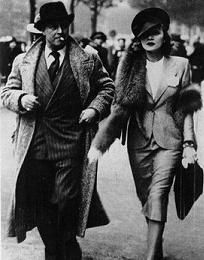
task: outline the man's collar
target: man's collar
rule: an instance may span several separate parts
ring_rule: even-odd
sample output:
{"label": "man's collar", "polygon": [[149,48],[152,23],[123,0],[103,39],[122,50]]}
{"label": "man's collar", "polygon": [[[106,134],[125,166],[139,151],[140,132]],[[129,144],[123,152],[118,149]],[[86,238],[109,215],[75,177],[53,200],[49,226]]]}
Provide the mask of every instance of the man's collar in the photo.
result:
{"label": "man's collar", "polygon": [[[49,46],[45,45],[45,58],[47,59],[53,50],[48,47]],[[66,50],[66,44],[63,48],[57,51],[60,55],[61,56],[63,56],[64,58]]]}

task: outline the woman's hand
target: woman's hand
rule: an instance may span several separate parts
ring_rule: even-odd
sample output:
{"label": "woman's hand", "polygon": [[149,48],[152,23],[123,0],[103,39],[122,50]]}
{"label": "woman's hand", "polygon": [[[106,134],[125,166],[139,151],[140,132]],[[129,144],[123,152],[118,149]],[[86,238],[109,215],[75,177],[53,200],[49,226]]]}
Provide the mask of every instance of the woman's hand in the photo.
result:
{"label": "woman's hand", "polygon": [[102,155],[101,151],[96,148],[93,146],[92,145],[87,155],[88,160],[90,164],[94,162],[98,161],[98,160]]}
{"label": "woman's hand", "polygon": [[194,148],[195,147],[187,146],[183,149],[183,154],[182,158],[183,156],[182,163],[183,167],[186,168],[188,167],[188,164],[194,164],[197,159],[197,154]]}

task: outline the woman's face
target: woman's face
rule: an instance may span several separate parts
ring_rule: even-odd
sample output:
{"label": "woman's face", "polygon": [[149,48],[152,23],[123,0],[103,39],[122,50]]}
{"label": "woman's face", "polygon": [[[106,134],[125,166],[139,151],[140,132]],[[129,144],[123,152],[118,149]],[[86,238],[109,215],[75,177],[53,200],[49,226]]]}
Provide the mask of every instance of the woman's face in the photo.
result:
{"label": "woman's face", "polygon": [[164,40],[164,34],[163,30],[161,26],[156,26],[158,27],[154,27],[143,34],[141,35],[140,39],[142,46],[143,47],[145,51],[149,52],[153,52],[158,51],[162,47]]}

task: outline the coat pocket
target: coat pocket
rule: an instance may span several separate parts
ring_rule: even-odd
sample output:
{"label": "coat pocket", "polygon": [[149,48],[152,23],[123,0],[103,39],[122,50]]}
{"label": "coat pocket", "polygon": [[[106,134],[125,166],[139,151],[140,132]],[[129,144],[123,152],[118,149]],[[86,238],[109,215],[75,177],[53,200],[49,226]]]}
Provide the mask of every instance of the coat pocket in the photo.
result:
{"label": "coat pocket", "polygon": [[168,86],[172,87],[176,87],[175,88],[179,85],[179,81],[180,81],[178,76],[173,76],[168,78],[167,77],[167,82]]}

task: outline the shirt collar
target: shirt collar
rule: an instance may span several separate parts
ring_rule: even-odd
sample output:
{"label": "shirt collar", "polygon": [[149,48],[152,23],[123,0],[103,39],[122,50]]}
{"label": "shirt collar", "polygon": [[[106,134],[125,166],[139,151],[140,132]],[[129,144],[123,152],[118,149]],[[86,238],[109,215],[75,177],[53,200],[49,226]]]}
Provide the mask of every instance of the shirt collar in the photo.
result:
{"label": "shirt collar", "polygon": [[153,66],[151,67],[155,66],[153,67],[158,66],[162,66],[164,59],[164,55],[161,59],[155,62],[152,62],[147,59],[146,60],[146,66],[148,67]]}
{"label": "shirt collar", "polygon": [[[49,57],[51,52],[53,51],[46,45],[45,48],[45,58],[47,59]],[[64,57],[65,55],[66,50],[66,46],[63,47],[63,48],[57,51],[60,55],[60,57]]]}

